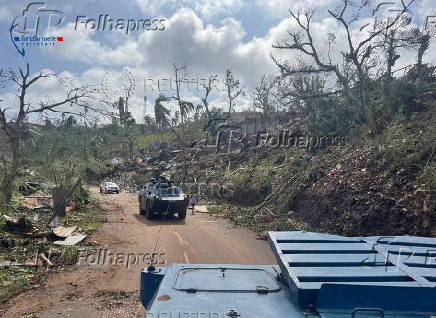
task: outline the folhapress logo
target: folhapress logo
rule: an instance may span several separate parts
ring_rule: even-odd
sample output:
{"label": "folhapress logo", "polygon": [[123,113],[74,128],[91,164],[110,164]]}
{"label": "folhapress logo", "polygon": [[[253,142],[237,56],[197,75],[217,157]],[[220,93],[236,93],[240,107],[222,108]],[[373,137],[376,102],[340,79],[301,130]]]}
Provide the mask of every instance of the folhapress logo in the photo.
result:
{"label": "folhapress logo", "polygon": [[90,18],[86,16],[77,16],[76,18],[74,31],[79,28],[88,30],[105,31],[123,31],[127,35],[135,31],[161,31],[165,30],[165,26],[166,18],[148,18],[136,19],[114,18],[107,14],[100,14],[98,18]]}
{"label": "folhapress logo", "polygon": [[[9,31],[11,40],[18,53],[24,57],[26,52],[26,49],[30,47],[44,47],[53,46],[60,42],[64,41],[63,36],[55,35],[48,35],[50,32],[50,28],[59,25],[64,21],[65,17],[61,11],[47,8],[47,4],[42,2],[32,2],[23,10],[22,15],[14,18]],[[46,36],[39,36],[44,32]]]}

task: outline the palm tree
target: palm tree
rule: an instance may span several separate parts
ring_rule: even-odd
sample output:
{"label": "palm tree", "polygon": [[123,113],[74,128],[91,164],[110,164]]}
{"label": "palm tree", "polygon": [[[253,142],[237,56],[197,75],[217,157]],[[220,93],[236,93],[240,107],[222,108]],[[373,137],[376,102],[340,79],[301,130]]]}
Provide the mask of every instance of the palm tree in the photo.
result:
{"label": "palm tree", "polygon": [[184,101],[182,99],[180,102],[180,114],[183,120],[182,119],[182,123],[186,121],[188,114],[195,109],[195,107],[193,103],[188,101]]}
{"label": "palm tree", "polygon": [[171,99],[162,94],[160,94],[158,98],[155,101],[154,112],[156,124],[158,128],[162,129],[170,126],[170,110],[163,105],[162,106],[162,102],[166,102],[170,100]]}

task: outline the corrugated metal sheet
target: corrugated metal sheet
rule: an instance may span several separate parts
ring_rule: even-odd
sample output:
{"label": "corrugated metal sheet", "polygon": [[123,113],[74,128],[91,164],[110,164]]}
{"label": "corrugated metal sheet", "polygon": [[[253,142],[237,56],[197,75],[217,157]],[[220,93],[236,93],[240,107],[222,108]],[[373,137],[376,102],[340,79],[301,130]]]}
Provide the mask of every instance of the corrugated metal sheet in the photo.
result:
{"label": "corrugated metal sheet", "polygon": [[436,239],[430,238],[405,236],[352,238],[309,232],[269,232],[270,243],[283,273],[282,277],[290,288],[293,296],[297,297],[301,305],[307,307],[314,306],[320,288],[326,284],[335,284],[361,286],[418,287],[436,287]]}
{"label": "corrugated metal sheet", "polygon": [[52,242],[57,245],[62,245],[71,246],[75,245],[80,242],[86,238],[86,235],[70,235],[72,236],[68,236],[65,240],[61,241],[62,240],[56,241]]}
{"label": "corrugated metal sheet", "polygon": [[76,230],[77,226],[70,227],[66,227],[58,226],[54,228],[52,230],[55,235],[59,237],[64,238],[71,236],[75,230]]}

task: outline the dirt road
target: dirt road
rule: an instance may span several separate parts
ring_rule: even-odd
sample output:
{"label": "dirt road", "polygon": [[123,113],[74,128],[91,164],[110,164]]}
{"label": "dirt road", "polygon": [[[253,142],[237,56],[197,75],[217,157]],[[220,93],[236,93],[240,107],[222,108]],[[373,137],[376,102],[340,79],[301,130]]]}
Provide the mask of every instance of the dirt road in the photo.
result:
{"label": "dirt road", "polygon": [[154,251],[161,255],[156,259],[161,263],[165,261],[165,266],[170,263],[275,264],[275,259],[266,242],[256,239],[255,234],[247,230],[233,227],[230,223],[203,213],[192,215],[190,209],[185,221],[178,221],[176,217],[164,219],[147,220],[138,214],[137,194],[123,193],[116,195],[100,195],[97,188],[91,188],[92,194],[98,198],[107,214],[107,221],[99,232],[87,240],[94,241],[105,249],[95,253],[83,252],[79,255],[80,264],[70,271],[50,274],[46,286],[24,293],[7,303],[4,317],[17,317],[32,314],[39,318],[66,317],[76,318],[91,317],[121,318],[126,317],[142,317],[144,312],[138,299],[140,270],[145,267],[150,255]]}

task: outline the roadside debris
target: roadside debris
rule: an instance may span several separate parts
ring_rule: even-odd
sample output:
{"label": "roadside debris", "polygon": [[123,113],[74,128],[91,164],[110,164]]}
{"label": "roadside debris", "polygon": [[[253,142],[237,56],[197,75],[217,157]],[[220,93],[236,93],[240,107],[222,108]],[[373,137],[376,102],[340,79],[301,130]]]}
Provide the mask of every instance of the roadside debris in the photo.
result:
{"label": "roadside debris", "polygon": [[23,216],[16,218],[10,217],[6,215],[1,215],[1,217],[5,220],[6,230],[9,232],[25,232],[23,233],[30,232],[32,229],[32,223]]}
{"label": "roadside debris", "polygon": [[59,223],[59,216],[57,215],[55,215],[52,219],[50,223],[49,224],[50,227],[57,227]]}
{"label": "roadside debris", "polygon": [[124,159],[122,158],[113,158],[111,162],[112,165],[115,166],[122,165],[124,163]]}
{"label": "roadside debris", "polygon": [[76,226],[70,227],[66,227],[58,226],[54,228],[52,230],[55,235],[61,238],[66,238],[72,235],[76,229]]}
{"label": "roadside debris", "polygon": [[204,205],[198,205],[200,206],[195,206],[195,210],[196,212],[205,213],[209,213],[207,207]]}
{"label": "roadside debris", "polygon": [[71,246],[75,245],[83,240],[87,237],[87,235],[83,235],[79,233],[75,233],[77,234],[75,235],[72,234],[76,231],[77,226],[68,227],[58,226],[52,229],[53,234],[60,238],[64,238],[64,240],[57,240],[53,242],[53,244],[58,245],[62,245]]}
{"label": "roadside debris", "polygon": [[72,236],[68,236],[65,240],[61,241],[62,240],[54,241],[54,244],[59,245],[71,246],[75,245],[83,240],[88,236],[85,235],[70,235]]}
{"label": "roadside debris", "polygon": [[38,191],[41,187],[42,186],[38,183],[34,182],[26,182],[20,185],[19,185],[18,189],[21,194],[26,196],[34,193]]}
{"label": "roadside debris", "polygon": [[46,194],[39,190],[35,193],[26,197],[24,201],[23,200],[22,205],[28,209],[32,210],[34,209],[47,207],[51,207],[53,206],[53,202],[52,197]]}

